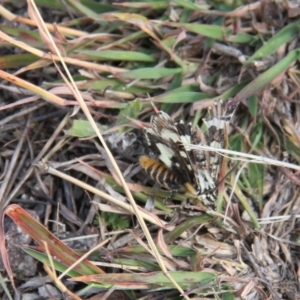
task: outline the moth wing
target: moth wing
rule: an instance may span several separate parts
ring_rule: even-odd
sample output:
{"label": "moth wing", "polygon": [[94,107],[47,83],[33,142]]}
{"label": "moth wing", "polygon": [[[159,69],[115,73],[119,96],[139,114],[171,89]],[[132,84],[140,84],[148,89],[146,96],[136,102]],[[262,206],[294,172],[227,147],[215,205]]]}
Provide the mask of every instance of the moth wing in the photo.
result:
{"label": "moth wing", "polygon": [[[230,121],[236,107],[233,107],[228,110],[223,106],[221,101],[217,103],[210,109],[208,118],[203,120],[206,126],[206,131],[204,134],[198,126],[193,130],[191,143],[194,145],[201,145],[213,147],[219,149],[224,149],[225,136],[226,136]],[[199,193],[201,194],[213,189],[216,187],[219,174],[222,157],[221,154],[216,151],[206,151],[196,149],[198,150],[193,150],[193,156],[196,162],[196,180],[199,187]]]}
{"label": "moth wing", "polygon": [[160,112],[156,115],[151,118],[152,128],[145,130],[145,136],[151,155],[156,158],[163,162],[170,170],[178,176],[184,179],[184,182],[189,182],[189,183],[194,181],[194,173],[191,167],[189,158],[185,148],[181,137],[178,131],[177,126],[173,121],[165,112]]}

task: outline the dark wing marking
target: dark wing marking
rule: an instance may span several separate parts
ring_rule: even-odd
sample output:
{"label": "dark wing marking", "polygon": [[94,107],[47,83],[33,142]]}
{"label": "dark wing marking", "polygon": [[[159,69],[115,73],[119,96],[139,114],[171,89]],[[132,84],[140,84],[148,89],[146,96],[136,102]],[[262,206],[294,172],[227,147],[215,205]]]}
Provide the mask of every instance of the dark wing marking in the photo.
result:
{"label": "dark wing marking", "polygon": [[228,111],[220,100],[210,109],[208,118],[203,120],[207,130],[203,133],[198,126],[193,129],[190,124],[186,124],[183,122],[176,123],[165,113],[161,111],[156,115],[151,118],[151,122],[152,128],[146,129],[144,135],[148,145],[150,158],[143,158],[144,169],[157,181],[162,185],[169,189],[175,186],[178,188],[181,184],[189,191],[198,195],[204,205],[213,208],[216,201],[216,195],[215,190],[219,175],[221,161],[222,157],[217,151],[209,151],[189,149],[188,144],[197,145],[210,146],[219,149],[223,149],[228,127],[235,108],[231,107]]}
{"label": "dark wing marking", "polygon": [[150,151],[150,155],[154,158],[158,159],[162,162],[174,173],[179,177],[183,178],[184,182],[194,182],[195,180],[194,173],[192,169],[190,164],[189,157],[184,146],[184,142],[183,142],[177,127],[178,125],[174,123],[172,119],[164,112],[160,111],[157,115],[154,115],[151,119],[152,128],[145,130],[145,137]]}
{"label": "dark wing marking", "polygon": [[[232,116],[234,111],[234,106],[228,111],[222,104],[222,102],[217,102],[209,111],[209,117],[204,120],[206,127],[206,131],[204,134],[197,126],[192,133],[191,144],[196,145],[205,145],[221,149],[224,147],[225,136]],[[193,150],[192,152],[196,163],[196,167],[195,174],[199,189],[198,191],[200,195],[215,188],[218,178],[222,156],[216,151]]]}

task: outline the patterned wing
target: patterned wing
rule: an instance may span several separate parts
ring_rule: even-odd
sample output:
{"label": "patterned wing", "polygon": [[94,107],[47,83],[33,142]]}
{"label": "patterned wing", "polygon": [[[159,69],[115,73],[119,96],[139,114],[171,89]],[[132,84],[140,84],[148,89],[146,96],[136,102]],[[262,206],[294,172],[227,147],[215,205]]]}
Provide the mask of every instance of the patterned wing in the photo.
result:
{"label": "patterned wing", "polygon": [[193,194],[198,195],[203,204],[211,208],[215,207],[216,197],[215,188],[216,188],[219,175],[220,166],[222,157],[218,151],[209,151],[190,149],[188,145],[197,145],[210,146],[219,149],[223,149],[229,123],[234,111],[235,106],[228,110],[223,106],[222,102],[217,102],[209,111],[209,117],[203,121],[206,126],[206,131],[202,132],[199,127],[192,129],[191,124],[185,124],[184,122],[174,123],[172,119],[165,113],[161,111],[156,115],[151,118],[151,122],[152,128],[145,130],[145,137],[149,150],[149,156],[142,156],[140,159],[140,164],[153,179],[161,185],[168,189],[187,190]]}
{"label": "patterned wing", "polygon": [[145,136],[149,149],[151,157],[158,159],[165,164],[165,166],[171,170],[178,178],[182,178],[183,183],[190,183],[195,181],[194,173],[190,164],[190,161],[184,145],[184,141],[182,141],[182,137],[178,129],[178,125],[174,123],[172,119],[164,112],[160,111],[158,114],[153,116],[151,120],[152,128],[145,130]]}
{"label": "patterned wing", "polygon": [[[224,147],[225,139],[231,118],[233,114],[235,107],[233,107],[228,110],[222,105],[222,102],[218,102],[210,109],[208,118],[204,120],[206,127],[206,131],[204,134],[197,126],[192,133],[191,144],[196,145],[205,145],[220,149]],[[219,174],[220,167],[222,156],[216,151],[192,150],[192,159],[196,162],[195,167],[195,175],[198,187],[198,192],[200,195],[212,190],[215,189]],[[212,198],[216,198],[213,195]],[[208,199],[208,201],[214,201]]]}

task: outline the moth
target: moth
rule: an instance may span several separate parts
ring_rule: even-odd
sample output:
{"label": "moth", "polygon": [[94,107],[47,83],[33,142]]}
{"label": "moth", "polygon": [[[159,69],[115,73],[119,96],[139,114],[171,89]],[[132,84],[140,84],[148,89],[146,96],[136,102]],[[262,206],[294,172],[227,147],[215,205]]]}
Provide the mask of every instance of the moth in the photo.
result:
{"label": "moth", "polygon": [[189,192],[199,199],[200,198],[203,205],[209,208],[214,208],[216,203],[216,188],[218,184],[219,173],[222,157],[218,152],[190,149],[187,145],[199,145],[210,146],[219,149],[223,149],[227,134],[229,125],[235,106],[227,109],[221,101],[215,103],[213,107],[209,108],[208,117],[203,120],[207,130],[203,132],[198,126],[193,128],[190,122],[187,124],[182,121],[178,122],[174,122],[169,115],[162,111],[151,117],[151,128],[144,129],[144,135],[148,150],[147,155],[144,155],[139,158],[140,165],[153,180],[163,187],[174,192]]}

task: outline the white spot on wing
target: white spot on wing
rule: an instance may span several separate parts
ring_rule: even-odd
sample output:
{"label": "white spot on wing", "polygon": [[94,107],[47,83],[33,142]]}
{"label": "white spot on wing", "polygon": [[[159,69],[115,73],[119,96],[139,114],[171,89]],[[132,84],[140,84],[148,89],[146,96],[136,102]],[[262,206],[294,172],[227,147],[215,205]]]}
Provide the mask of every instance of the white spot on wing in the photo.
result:
{"label": "white spot on wing", "polygon": [[189,135],[181,135],[180,137],[183,144],[191,144],[191,136]]}
{"label": "white spot on wing", "polygon": [[209,120],[204,120],[205,123],[207,128],[209,128],[213,126],[217,128],[218,129],[224,129],[226,125],[227,123],[228,125],[228,121],[219,119],[220,118],[215,117]]}
{"label": "white spot on wing", "polygon": [[165,145],[161,143],[158,143],[157,146],[161,154],[160,153],[159,159],[169,168],[171,168],[172,161],[171,160],[174,155],[174,151],[172,149]]}
{"label": "white spot on wing", "polygon": [[216,141],[212,141],[210,144],[210,147],[216,148],[220,148],[218,149],[222,148],[220,143]]}
{"label": "white spot on wing", "polygon": [[203,193],[208,190],[210,189],[214,189],[215,188],[215,184],[213,180],[207,170],[200,170],[197,175],[197,180],[199,184],[200,192]]}
{"label": "white spot on wing", "polygon": [[181,151],[179,152],[182,157],[187,158],[187,155],[185,151]]}
{"label": "white spot on wing", "polygon": [[176,142],[180,141],[180,137],[179,136],[176,132],[166,129],[162,129],[161,132],[161,136],[165,139],[170,140],[174,140],[172,141]]}

